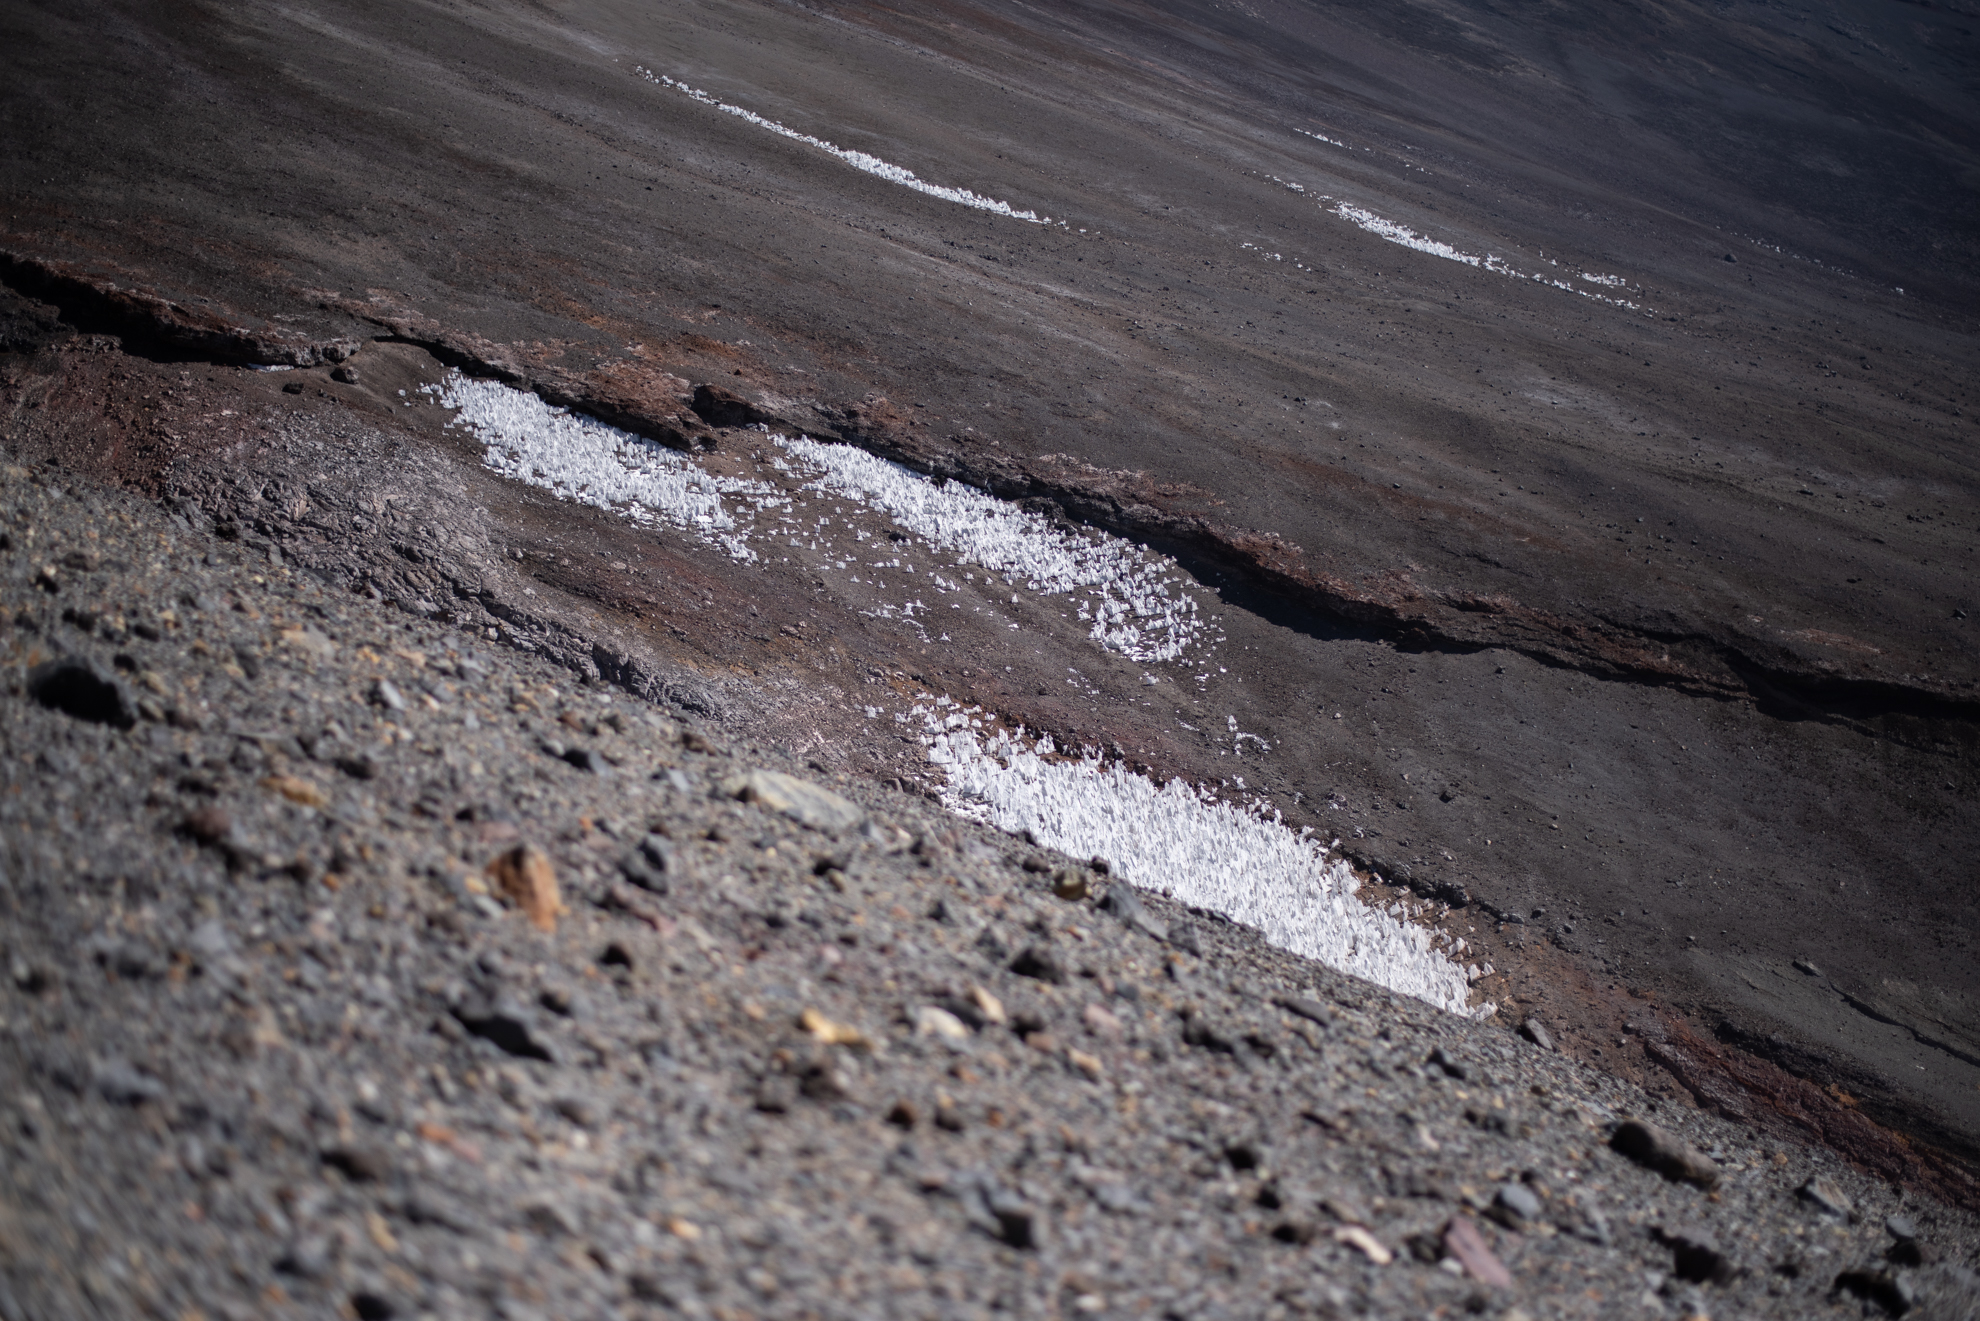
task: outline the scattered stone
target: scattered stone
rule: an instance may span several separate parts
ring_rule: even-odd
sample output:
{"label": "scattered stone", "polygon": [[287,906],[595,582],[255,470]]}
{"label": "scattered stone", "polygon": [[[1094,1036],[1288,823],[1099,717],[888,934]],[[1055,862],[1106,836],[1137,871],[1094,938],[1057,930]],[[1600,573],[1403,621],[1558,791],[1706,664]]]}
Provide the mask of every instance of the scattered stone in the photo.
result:
{"label": "scattered stone", "polygon": [[982,1015],[985,1021],[994,1025],[1005,1025],[1008,1020],[1006,1012],[1000,1000],[986,989],[980,986],[974,986],[971,990],[969,998]]}
{"label": "scattered stone", "polygon": [[273,1264],[275,1272],[306,1280],[318,1279],[329,1272],[331,1264],[331,1249],[329,1241],[321,1235],[305,1235],[292,1240]]}
{"label": "scattered stone", "polygon": [[491,1042],[506,1053],[518,1057],[554,1062],[553,1052],[531,1032],[531,1014],[506,995],[478,993],[463,1000],[453,1011],[455,1017],[468,1032]]}
{"label": "scattered stone", "polygon": [[916,1108],[909,1100],[903,1099],[895,1102],[886,1115],[886,1123],[905,1129],[913,1129],[918,1122],[919,1116]]}
{"label": "scattered stone", "polygon": [[815,1040],[826,1045],[839,1045],[851,1047],[869,1047],[871,1043],[865,1034],[857,1028],[832,1021],[814,1008],[806,1008],[800,1016],[798,1025]]}
{"label": "scattered stone", "polygon": [[341,772],[361,781],[373,780],[378,774],[378,764],[372,757],[365,755],[343,755],[335,758],[332,764]]}
{"label": "scattered stone", "polygon": [[337,366],[331,373],[332,379],[337,382],[347,384],[357,384],[360,380],[360,374],[354,367],[348,364]]}
{"label": "scattered stone", "polygon": [[598,1109],[589,1101],[581,1097],[565,1095],[552,1100],[552,1108],[565,1119],[580,1128],[589,1129],[596,1128],[598,1123]]}
{"label": "scattered stone", "polygon": [[1687,1182],[1708,1190],[1716,1186],[1719,1179],[1718,1168],[1710,1159],[1667,1130],[1646,1121],[1630,1120],[1620,1124],[1611,1139],[1610,1146],[1619,1153],[1675,1182]]}
{"label": "scattered stone", "polygon": [[1189,922],[1177,922],[1167,928],[1167,940],[1173,947],[1200,958],[1203,953],[1196,925]]}
{"label": "scattered stone", "polygon": [[1374,1237],[1370,1231],[1359,1225],[1344,1225],[1334,1230],[1334,1237],[1337,1242],[1353,1247],[1362,1252],[1376,1266],[1386,1266],[1394,1260],[1394,1253]]}
{"label": "scattered stone", "polygon": [[1441,1046],[1436,1046],[1430,1053],[1427,1059],[1428,1064],[1450,1078],[1461,1081],[1468,1079],[1468,1070]]}
{"label": "scattered stone", "polygon": [[865,820],[865,811],[839,795],[797,777],[780,772],[758,769],[734,776],[723,782],[721,789],[726,796],[759,805],[782,814],[808,827],[832,834],[854,829]]}
{"label": "scattered stone", "polygon": [[1834,1181],[1825,1177],[1817,1176],[1809,1179],[1797,1191],[1797,1197],[1815,1207],[1820,1212],[1848,1223],[1853,1221],[1855,1212],[1853,1202]]}
{"label": "scattered stone", "polygon": [[670,891],[672,873],[677,869],[672,844],[663,836],[649,833],[644,836],[636,847],[623,856],[617,866],[629,882],[653,893],[664,895]]}
{"label": "scattered stone", "polygon": [[74,718],[127,730],[137,725],[138,713],[134,697],[120,680],[85,657],[66,656],[37,665],[27,673],[27,690],[30,697],[45,707],[62,712]]}
{"label": "scattered stone", "polygon": [[[1893,1316],[1903,1316],[1916,1305],[1917,1299],[1910,1281],[1901,1273],[1867,1267],[1838,1274],[1834,1284],[1835,1289],[1874,1304]],[[1970,1296],[1966,1301],[1970,1305],[1973,1300]]]}
{"label": "scattered stone", "polygon": [[1069,1046],[1067,1053],[1068,1061],[1093,1081],[1100,1081],[1105,1075],[1104,1063],[1096,1056]]}
{"label": "scattered stone", "polygon": [[291,775],[282,774],[267,777],[260,781],[261,787],[271,791],[292,802],[305,806],[319,809],[325,807],[330,800],[321,788],[307,780]]}
{"label": "scattered stone", "polygon": [[1445,1254],[1462,1266],[1465,1272],[1481,1284],[1491,1288],[1510,1289],[1513,1283],[1510,1273],[1491,1250],[1473,1221],[1462,1215],[1452,1218],[1442,1230],[1441,1241]]}
{"label": "scattered stone", "polygon": [[569,748],[562,755],[562,759],[568,764],[581,771],[603,777],[610,774],[610,763],[605,757],[594,749],[584,748]]}
{"label": "scattered stone", "polygon": [[486,870],[497,891],[521,909],[535,926],[546,932],[554,932],[559,916],[566,911],[561,899],[553,867],[545,854],[531,846],[518,846],[491,862]]}
{"label": "scattered stone", "polygon": [[1543,1050],[1551,1052],[1556,1049],[1554,1041],[1545,1026],[1537,1018],[1529,1017],[1520,1024],[1518,1035]]}
{"label": "scattered stone", "polygon": [[281,388],[282,392],[289,395],[299,395],[304,393],[305,386],[299,381],[291,381],[283,384]]}
{"label": "scattered stone", "polygon": [[320,1153],[321,1164],[337,1169],[354,1183],[380,1182],[389,1177],[393,1165],[387,1149],[377,1145],[345,1143],[329,1147]]}
{"label": "scattered stone", "polygon": [[956,1044],[967,1042],[971,1036],[971,1028],[954,1014],[933,1005],[925,1005],[917,1010],[914,1019],[916,1035],[920,1037],[935,1037],[949,1043]]}
{"label": "scattered stone", "polygon": [[1121,1037],[1123,1029],[1121,1021],[1118,1016],[1104,1006],[1096,1003],[1087,1005],[1082,1015],[1088,1030],[1098,1036],[1113,1039]]}
{"label": "scattered stone", "polygon": [[1064,984],[1067,976],[1064,966],[1049,948],[1033,945],[1025,948],[1014,958],[1009,966],[1013,973],[1053,984]]}
{"label": "scattered stone", "polygon": [[1713,1283],[1722,1285],[1730,1282],[1734,1274],[1733,1264],[1708,1231],[1701,1227],[1687,1225],[1672,1229],[1661,1228],[1655,1231],[1657,1238],[1674,1251],[1674,1273],[1678,1278],[1694,1283]]}
{"label": "scattered stone", "polygon": [[1055,875],[1053,882],[1053,892],[1059,899],[1071,902],[1081,901],[1088,897],[1089,887],[1085,874],[1076,869],[1068,868],[1059,870]]}
{"label": "scattered stone", "polygon": [[1509,1228],[1518,1230],[1524,1223],[1538,1221],[1544,1211],[1541,1199],[1532,1189],[1521,1183],[1506,1183],[1497,1192],[1490,1214]]}
{"label": "scattered stone", "polygon": [[797,1088],[794,1080],[782,1074],[773,1074],[761,1080],[756,1088],[753,1101],[755,1109],[766,1114],[786,1114],[794,1108],[797,1100]]}
{"label": "scattered stone", "polygon": [[204,845],[219,845],[228,840],[233,830],[233,824],[230,814],[216,806],[209,806],[197,810],[188,815],[181,827],[184,834]]}
{"label": "scattered stone", "polygon": [[113,1060],[100,1064],[94,1071],[94,1082],[98,1092],[106,1100],[116,1105],[137,1106],[157,1099],[163,1095],[163,1085],[157,1080],[140,1072],[126,1062]]}
{"label": "scattered stone", "polygon": [[370,696],[373,703],[396,713],[403,713],[408,709],[405,699],[397,687],[388,680],[382,678],[375,681]]}
{"label": "scattered stone", "polygon": [[1818,977],[1822,975],[1819,968],[1812,961],[1805,958],[1795,958],[1791,965],[1797,970],[1809,976]]}
{"label": "scattered stone", "polygon": [[1275,1001],[1278,1006],[1299,1017],[1314,1023],[1324,1029],[1332,1027],[1332,1017],[1326,1007],[1310,999],[1297,996],[1284,996]]}

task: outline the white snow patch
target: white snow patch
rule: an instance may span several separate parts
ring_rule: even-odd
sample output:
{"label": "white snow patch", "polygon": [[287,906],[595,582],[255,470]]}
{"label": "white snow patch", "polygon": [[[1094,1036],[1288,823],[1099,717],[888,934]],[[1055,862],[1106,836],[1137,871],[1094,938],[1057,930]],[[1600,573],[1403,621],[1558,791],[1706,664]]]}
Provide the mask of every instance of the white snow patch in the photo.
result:
{"label": "white snow patch", "polygon": [[1023,736],[953,728],[938,707],[916,706],[931,759],[946,773],[945,801],[953,811],[1015,834],[1029,829],[1041,844],[1077,856],[1104,855],[1115,872],[1129,882],[1258,928],[1273,944],[1463,1016],[1481,1018],[1496,1011],[1493,1005],[1470,1006],[1468,971],[1435,949],[1429,932],[1362,903],[1351,867],[1279,821],[1214,800],[1177,779],[1160,788],[1145,777],[1097,760],[1052,760],[1049,739],[1028,745]]}
{"label": "white snow patch", "polygon": [[757,558],[722,496],[746,495],[774,499],[777,493],[767,484],[709,474],[679,453],[589,417],[549,405],[534,394],[491,381],[470,379],[454,371],[435,392],[442,405],[459,410],[452,422],[465,425],[485,443],[483,462],[498,473],[595,507],[614,510],[638,523],[662,523],[694,534],[745,562]]}
{"label": "white snow patch", "polygon": [[[1511,278],[1530,280],[1629,310],[1644,310],[1631,300],[1608,297],[1546,275],[1522,272],[1497,255],[1478,256],[1464,252],[1446,243],[1418,233],[1408,227],[1346,202],[1337,202],[1332,209],[1333,214],[1392,243],[1429,255],[1488,270]],[[1623,277],[1584,274],[1581,279],[1613,287],[1627,286]]]}
{"label": "white snow patch", "polygon": [[[1098,645],[1144,664],[1176,660],[1195,644],[1215,641],[1218,630],[1201,615],[1176,564],[1124,539],[1095,532],[1062,530],[1047,519],[957,482],[939,482],[848,445],[777,436],[770,469],[805,483],[799,490],[836,497],[883,514],[919,544],[1037,595],[1074,595],[1074,612]],[[803,544],[816,551],[829,517],[803,527],[792,520],[790,495],[770,482],[708,473],[689,457],[588,417],[548,404],[530,392],[452,372],[441,386],[427,388],[484,444],[483,463],[503,475],[644,523],[682,529],[746,564],[760,559],[752,541],[769,550]],[[908,622],[929,607],[911,595],[899,606],[881,602],[869,614]],[[892,553],[865,565],[870,587],[885,586],[876,570],[915,571]],[[862,566],[852,559],[830,561],[858,584]],[[961,586],[931,571],[929,577],[938,592],[961,591]],[[862,543],[870,534],[853,528]]]}
{"label": "white snow patch", "polygon": [[979,566],[1041,595],[1080,594],[1077,618],[1090,623],[1089,636],[1106,648],[1143,663],[1175,660],[1207,630],[1193,598],[1185,593],[1174,563],[1115,536],[1061,531],[1045,518],[957,482],[941,483],[848,445],[828,444],[802,438],[779,441],[791,455],[821,472],[809,487],[852,498],[887,513],[900,528],[957,556],[961,563]]}
{"label": "white snow patch", "polygon": [[866,153],[840,147],[828,141],[794,130],[739,106],[724,102],[701,90],[693,88],[664,74],[637,67],[634,71],[649,82],[675,89],[695,100],[786,138],[821,150],[860,170],[932,197],[1034,224],[1052,224],[1050,216],[1042,217],[1032,210],[1018,210],[1003,201],[982,196],[966,189],[948,187],[923,181],[913,172]]}

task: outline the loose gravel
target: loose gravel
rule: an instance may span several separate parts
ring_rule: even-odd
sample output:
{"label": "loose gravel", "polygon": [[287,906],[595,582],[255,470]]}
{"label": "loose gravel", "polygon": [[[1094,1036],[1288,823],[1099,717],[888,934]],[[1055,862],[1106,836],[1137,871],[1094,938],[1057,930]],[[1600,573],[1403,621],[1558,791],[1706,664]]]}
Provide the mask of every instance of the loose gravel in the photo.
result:
{"label": "loose gravel", "polygon": [[468,633],[351,596],[133,497],[85,488],[56,471],[0,471],[0,905],[0,1151],[0,1317],[713,1317],[1859,1316],[1867,1308],[1973,1316],[1975,1219],[1869,1181],[1832,1159],[1667,1105],[1488,1024],[1470,1023],[1272,948],[1255,932],[1118,886],[1097,868],[947,815],[925,799],[834,775]]}

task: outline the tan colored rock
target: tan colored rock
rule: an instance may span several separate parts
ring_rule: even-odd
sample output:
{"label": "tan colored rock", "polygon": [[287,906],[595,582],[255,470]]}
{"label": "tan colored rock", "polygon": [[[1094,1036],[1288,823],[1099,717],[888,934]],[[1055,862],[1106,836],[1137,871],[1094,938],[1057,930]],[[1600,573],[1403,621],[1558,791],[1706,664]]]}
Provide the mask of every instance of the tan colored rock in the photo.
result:
{"label": "tan colored rock", "polygon": [[329,798],[320,787],[309,781],[293,775],[279,774],[264,778],[260,783],[262,787],[276,793],[292,802],[314,808],[321,808],[327,805]]}
{"label": "tan colored rock", "polygon": [[486,871],[497,892],[520,908],[535,926],[547,932],[555,931],[558,917],[565,911],[552,864],[541,850],[525,845],[506,852],[489,864]]}

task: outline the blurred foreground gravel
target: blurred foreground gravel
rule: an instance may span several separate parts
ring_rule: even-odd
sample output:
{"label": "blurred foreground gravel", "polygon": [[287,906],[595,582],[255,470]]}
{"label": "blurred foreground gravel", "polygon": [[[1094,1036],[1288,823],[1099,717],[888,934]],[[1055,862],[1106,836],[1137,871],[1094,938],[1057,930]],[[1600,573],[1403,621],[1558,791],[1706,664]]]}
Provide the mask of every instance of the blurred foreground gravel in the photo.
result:
{"label": "blurred foreground gravel", "polygon": [[130,498],[11,468],[0,475],[0,644],[6,660],[0,770],[0,1317],[854,1317],[1745,1316],[1975,1316],[1975,1220],[1690,1110],[1674,1109],[1489,1024],[1466,1023],[1265,947],[1250,931],[1111,888],[1103,870],[958,821],[925,800],[832,776],[486,640],[326,589],[272,556]]}

